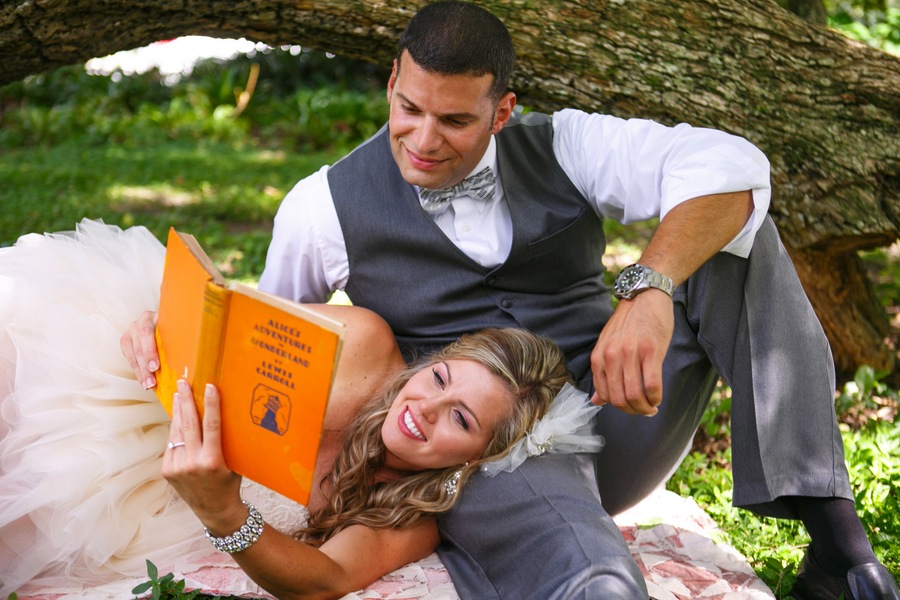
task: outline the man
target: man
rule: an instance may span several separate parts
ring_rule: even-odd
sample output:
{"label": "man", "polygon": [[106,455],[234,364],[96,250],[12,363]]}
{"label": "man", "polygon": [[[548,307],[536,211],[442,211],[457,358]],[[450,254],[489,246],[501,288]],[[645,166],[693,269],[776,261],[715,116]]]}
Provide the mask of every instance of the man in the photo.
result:
{"label": "man", "polygon": [[[766,212],[770,195],[767,160],[747,141],[719,132],[563,110],[553,115],[515,115],[516,96],[506,88],[515,57],[510,36],[500,21],[474,5],[445,1],[422,8],[404,31],[388,84],[390,119],[387,127],[342,160],[299,182],[279,209],[261,288],[301,302],[323,302],[336,288],[387,320],[407,358],[441,345],[466,331],[489,326],[519,325],[548,335],[561,344],[580,387],[595,391],[594,402],[612,405],[601,412],[597,426],[607,443],[599,458],[549,456],[530,460],[513,473],[472,479],[457,508],[441,520],[442,555],[462,598],[639,598],[648,594],[614,524],[597,501],[597,484],[604,507],[611,515],[635,503],[661,483],[677,465],[698,424],[718,374],[733,387],[734,503],[765,515],[802,519],[813,538],[794,592],[801,598],[898,598],[896,582],[874,556],[854,508],[833,407],[834,376],[827,343]],[[619,274],[615,312],[602,279],[603,217],[633,221],[657,216],[662,221],[636,266]]]}

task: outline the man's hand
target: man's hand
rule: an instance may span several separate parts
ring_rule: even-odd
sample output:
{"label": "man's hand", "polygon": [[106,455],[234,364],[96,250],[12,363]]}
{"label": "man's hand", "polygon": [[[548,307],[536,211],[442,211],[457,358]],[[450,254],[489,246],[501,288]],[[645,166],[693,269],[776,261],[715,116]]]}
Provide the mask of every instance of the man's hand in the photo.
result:
{"label": "man's hand", "polygon": [[596,391],[592,401],[598,405],[611,404],[629,414],[655,415],[662,400],[662,364],[672,338],[674,323],[672,299],[661,290],[651,289],[639,294],[630,300],[622,300],[607,324],[603,328],[591,356],[593,380]]}
{"label": "man's hand", "polygon": [[[630,414],[655,415],[662,400],[662,364],[673,336],[674,320],[672,300],[663,291],[651,289],[640,293],[631,300],[621,300],[609,322],[603,328],[591,356],[593,379],[596,392],[592,400],[595,404],[611,404]],[[704,263],[737,235],[753,213],[755,203],[750,190],[697,197],[675,206],[663,219],[637,262],[646,265],[672,278],[676,286],[680,285]]]}
{"label": "man's hand", "polygon": [[120,338],[120,347],[139,381],[145,389],[151,389],[156,386],[155,372],[159,369],[160,365],[155,336],[157,313],[150,311],[145,311],[141,315]]}

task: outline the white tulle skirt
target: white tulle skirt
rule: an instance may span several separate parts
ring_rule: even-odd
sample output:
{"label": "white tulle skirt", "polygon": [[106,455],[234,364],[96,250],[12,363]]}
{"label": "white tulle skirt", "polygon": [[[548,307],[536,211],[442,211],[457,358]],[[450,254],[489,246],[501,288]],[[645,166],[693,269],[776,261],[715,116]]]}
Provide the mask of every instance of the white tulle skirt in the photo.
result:
{"label": "white tulle skirt", "polygon": [[[205,563],[211,551],[199,521],[160,476],[162,455],[168,435],[169,419],[153,393],[140,387],[119,347],[120,336],[142,311],[157,307],[165,250],[152,234],[141,226],[124,230],[85,219],[74,232],[24,236],[12,247],[0,249],[0,599],[29,582],[46,590],[68,591],[146,575],[146,559],[154,562],[163,573]],[[303,508],[270,494],[266,521],[278,520],[285,530],[302,524]]]}

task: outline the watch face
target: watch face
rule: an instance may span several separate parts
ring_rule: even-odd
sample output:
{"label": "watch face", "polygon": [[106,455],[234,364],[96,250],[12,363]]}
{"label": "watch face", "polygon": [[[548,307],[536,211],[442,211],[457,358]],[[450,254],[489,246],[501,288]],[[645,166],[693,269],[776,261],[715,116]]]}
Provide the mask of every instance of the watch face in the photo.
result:
{"label": "watch face", "polygon": [[617,293],[622,294],[628,293],[635,289],[644,279],[643,267],[633,265],[623,270],[615,281],[615,289]]}

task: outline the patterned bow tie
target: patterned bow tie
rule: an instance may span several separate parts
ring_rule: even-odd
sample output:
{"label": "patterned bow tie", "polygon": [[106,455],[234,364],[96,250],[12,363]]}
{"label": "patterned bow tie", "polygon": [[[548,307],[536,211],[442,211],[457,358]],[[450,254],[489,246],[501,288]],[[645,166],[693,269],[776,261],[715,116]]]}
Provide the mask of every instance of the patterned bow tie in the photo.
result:
{"label": "patterned bow tie", "polygon": [[420,193],[420,202],[424,210],[433,215],[439,215],[446,211],[452,199],[464,194],[468,194],[482,201],[492,199],[495,185],[495,178],[490,166],[485,168],[450,188],[440,189],[431,189],[421,188]]}

